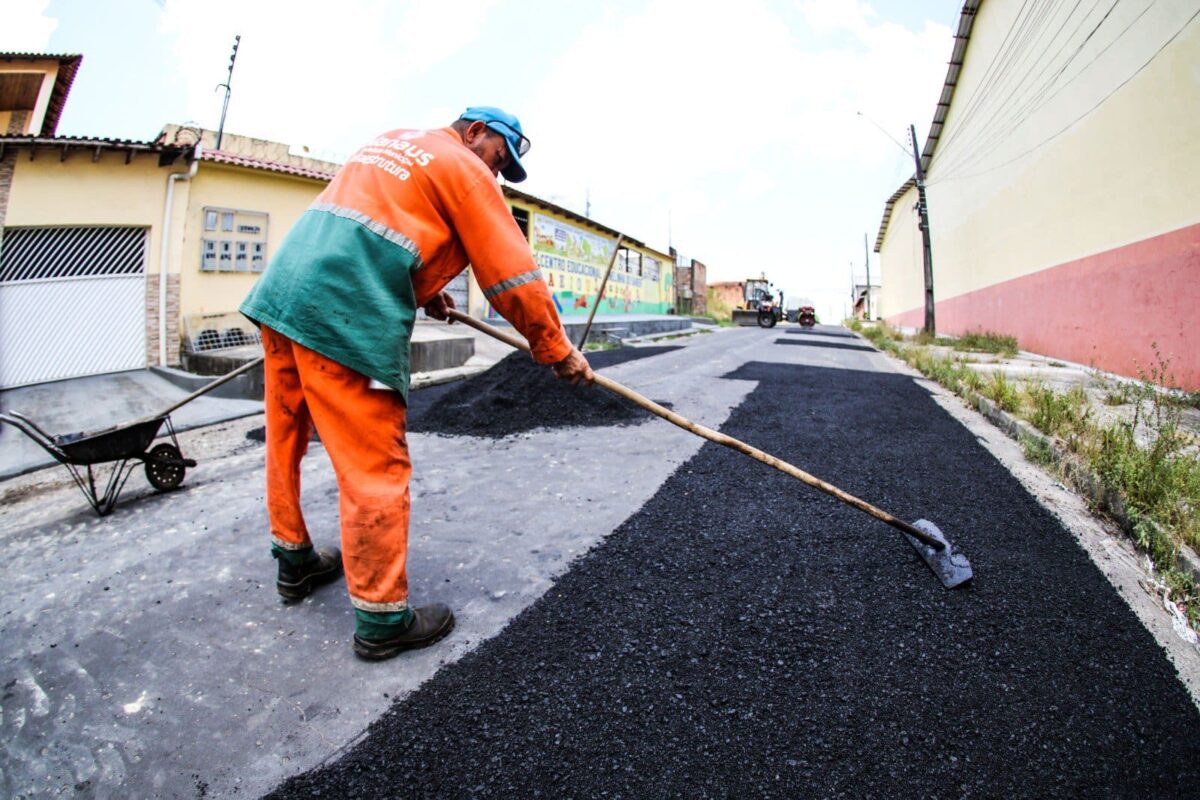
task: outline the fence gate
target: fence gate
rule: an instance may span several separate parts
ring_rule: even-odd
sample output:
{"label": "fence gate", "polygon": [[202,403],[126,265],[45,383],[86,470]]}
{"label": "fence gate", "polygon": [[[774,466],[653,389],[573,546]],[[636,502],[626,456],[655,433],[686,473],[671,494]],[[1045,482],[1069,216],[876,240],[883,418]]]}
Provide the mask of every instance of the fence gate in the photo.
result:
{"label": "fence gate", "polygon": [[148,230],[138,227],[46,227],[38,228],[5,228],[0,246],[0,389],[73,377],[146,367],[145,300],[145,261]]}
{"label": "fence gate", "polygon": [[456,304],[457,309],[467,314],[468,306],[468,273],[465,269],[460,274],[450,281],[445,290],[452,296]]}
{"label": "fence gate", "polygon": [[[468,313],[469,286],[468,270],[464,270],[446,285],[445,290],[453,299],[458,310],[464,313]],[[423,310],[419,308],[416,315],[417,319],[428,319]]]}

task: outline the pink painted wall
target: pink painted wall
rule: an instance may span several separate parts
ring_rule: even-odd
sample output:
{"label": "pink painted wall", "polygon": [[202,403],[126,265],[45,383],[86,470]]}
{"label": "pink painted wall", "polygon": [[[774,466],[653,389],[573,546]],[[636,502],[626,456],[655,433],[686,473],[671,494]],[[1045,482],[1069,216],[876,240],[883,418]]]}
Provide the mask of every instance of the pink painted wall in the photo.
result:
{"label": "pink painted wall", "polygon": [[[1135,378],[1154,363],[1152,341],[1168,360],[1178,386],[1193,391],[1200,390],[1200,247],[1200,223],[936,303],[937,332],[954,335],[981,330],[1015,335],[1021,349]],[[887,318],[891,325],[921,328],[925,322],[923,306]]]}

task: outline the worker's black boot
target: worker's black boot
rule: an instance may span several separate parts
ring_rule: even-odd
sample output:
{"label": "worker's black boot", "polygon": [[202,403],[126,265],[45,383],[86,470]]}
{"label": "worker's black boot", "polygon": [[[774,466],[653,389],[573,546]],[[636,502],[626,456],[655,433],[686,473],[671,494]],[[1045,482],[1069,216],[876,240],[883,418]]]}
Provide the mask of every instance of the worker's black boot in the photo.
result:
{"label": "worker's black boot", "polygon": [[335,580],[342,574],[342,559],[340,550],[334,546],[310,552],[312,557],[296,565],[278,552],[275,553],[278,563],[277,591],[286,603],[299,602],[309,595],[317,587]]}
{"label": "worker's black boot", "polygon": [[438,603],[412,610],[412,618],[407,625],[400,624],[384,638],[365,638],[356,633],[353,642],[353,648],[356,655],[365,660],[382,660],[390,658],[406,650],[422,648],[434,644],[452,631],[455,622],[453,614],[446,605]]}

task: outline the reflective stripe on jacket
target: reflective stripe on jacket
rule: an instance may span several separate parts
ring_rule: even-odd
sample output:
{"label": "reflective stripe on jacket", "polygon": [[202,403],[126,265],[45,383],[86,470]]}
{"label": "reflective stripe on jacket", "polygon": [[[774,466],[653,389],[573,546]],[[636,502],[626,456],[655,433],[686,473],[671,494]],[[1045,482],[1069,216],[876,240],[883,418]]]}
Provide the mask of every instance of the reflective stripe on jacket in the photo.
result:
{"label": "reflective stripe on jacket", "polygon": [[397,130],[377,137],[353,155],[291,230],[241,308],[247,316],[332,359],[407,394],[409,373],[408,351],[416,309],[433,299],[469,262],[487,300],[529,341],[536,361],[554,364],[572,351],[548,289],[492,173],[451,128],[433,130]]}

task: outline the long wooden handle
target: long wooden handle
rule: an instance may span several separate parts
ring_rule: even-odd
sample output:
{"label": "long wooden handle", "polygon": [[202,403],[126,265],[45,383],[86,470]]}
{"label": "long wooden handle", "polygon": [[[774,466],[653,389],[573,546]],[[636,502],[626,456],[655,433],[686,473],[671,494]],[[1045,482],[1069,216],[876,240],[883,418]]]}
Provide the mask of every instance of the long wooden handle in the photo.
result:
{"label": "long wooden handle", "polygon": [[[595,383],[605,389],[627,399],[646,410],[679,427],[712,442],[734,449],[797,479],[910,535],[940,552],[946,546],[943,542],[908,523],[784,461],[739,440],[695,423],[647,398],[635,391],[600,374],[595,374]],[[456,320],[525,352],[531,351],[528,344],[518,337],[507,334],[481,321],[451,308],[449,315]]]}
{"label": "long wooden handle", "polygon": [[591,310],[582,335],[578,343],[578,347],[582,350],[586,343],[592,324],[594,317],[599,306],[605,290],[608,279],[619,254],[620,246],[623,240],[623,234],[619,234],[613,248],[613,252],[604,275],[598,291],[596,301]]}
{"label": "long wooden handle", "polygon": [[184,405],[257,366],[264,361],[264,357],[260,357],[236,369],[203,386],[154,416],[145,418],[149,419],[166,416]]}

